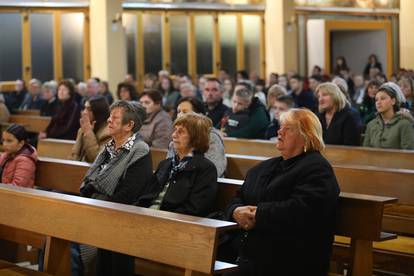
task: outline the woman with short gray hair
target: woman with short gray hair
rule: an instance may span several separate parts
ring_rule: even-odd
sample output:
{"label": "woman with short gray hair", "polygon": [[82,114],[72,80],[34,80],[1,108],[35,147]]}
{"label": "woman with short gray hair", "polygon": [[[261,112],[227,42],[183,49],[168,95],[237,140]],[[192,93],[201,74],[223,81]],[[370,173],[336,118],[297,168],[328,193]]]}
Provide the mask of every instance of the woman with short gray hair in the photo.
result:
{"label": "woman with short gray hair", "polygon": [[[139,196],[143,194],[151,179],[152,175],[152,165],[150,155],[149,147],[140,137],[138,133],[145,119],[145,110],[143,106],[136,102],[130,102],[121,100],[114,103],[110,106],[110,115],[108,119],[108,130],[109,134],[112,138],[104,147],[87,173],[81,186],[81,195],[85,197],[126,204],[132,204]],[[134,275],[134,261],[133,257],[101,249],[98,249],[97,264],[97,275]]]}

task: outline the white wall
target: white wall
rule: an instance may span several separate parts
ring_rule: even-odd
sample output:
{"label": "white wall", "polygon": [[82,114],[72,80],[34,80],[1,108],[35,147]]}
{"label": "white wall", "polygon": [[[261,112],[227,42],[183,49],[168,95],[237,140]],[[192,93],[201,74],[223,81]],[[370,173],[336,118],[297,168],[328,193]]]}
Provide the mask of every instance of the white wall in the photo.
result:
{"label": "white wall", "polygon": [[387,54],[387,39],[385,30],[376,30],[374,31],[335,31],[331,33],[331,65],[333,70],[336,57],[340,56],[344,56],[346,59],[349,67],[353,73],[359,74],[363,73],[364,68],[367,63],[370,54],[376,54],[382,65],[384,74],[387,72],[387,64],[386,60]]}
{"label": "white wall", "polygon": [[400,28],[399,33],[400,55],[400,66],[403,68],[414,68],[414,37],[413,33],[414,19],[413,13],[414,7],[414,0],[400,0],[400,7],[399,24]]}
{"label": "white wall", "polygon": [[316,64],[322,68],[324,67],[325,63],[325,20],[319,19],[312,19],[307,21],[307,58],[308,74],[311,74],[313,68]]}

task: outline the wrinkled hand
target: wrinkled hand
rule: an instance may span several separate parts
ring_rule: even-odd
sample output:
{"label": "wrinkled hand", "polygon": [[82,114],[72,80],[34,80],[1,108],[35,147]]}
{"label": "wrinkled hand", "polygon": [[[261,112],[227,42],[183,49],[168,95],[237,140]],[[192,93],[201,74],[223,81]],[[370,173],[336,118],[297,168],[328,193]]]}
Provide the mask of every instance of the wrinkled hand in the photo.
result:
{"label": "wrinkled hand", "polygon": [[235,221],[239,224],[239,226],[245,230],[249,230],[253,228],[255,225],[255,218],[257,206],[243,206],[241,207],[237,207],[233,212],[233,217]]}
{"label": "wrinkled hand", "polygon": [[83,133],[87,133],[89,131],[93,131],[96,121],[93,121],[91,124],[90,119],[88,113],[86,113],[82,112],[81,115],[80,121],[80,125],[82,129]]}

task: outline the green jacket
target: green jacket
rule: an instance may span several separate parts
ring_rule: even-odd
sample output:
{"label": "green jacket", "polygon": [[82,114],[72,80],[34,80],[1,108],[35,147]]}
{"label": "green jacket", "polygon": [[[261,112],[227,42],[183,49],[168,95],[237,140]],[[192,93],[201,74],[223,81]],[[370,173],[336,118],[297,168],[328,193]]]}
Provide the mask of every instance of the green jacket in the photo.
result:
{"label": "green jacket", "polygon": [[268,125],[269,125],[269,116],[265,107],[263,104],[261,104],[258,98],[254,97],[250,106],[249,107],[249,118],[248,123],[244,126],[238,129],[231,132],[227,133],[228,137],[244,138],[249,139],[264,139],[264,135]]}
{"label": "green jacket", "polygon": [[414,149],[414,129],[411,121],[401,115],[397,114],[390,120],[390,122],[385,125],[380,115],[377,115],[375,119],[370,122],[367,126],[365,134],[363,146],[368,147],[384,148],[399,149]]}

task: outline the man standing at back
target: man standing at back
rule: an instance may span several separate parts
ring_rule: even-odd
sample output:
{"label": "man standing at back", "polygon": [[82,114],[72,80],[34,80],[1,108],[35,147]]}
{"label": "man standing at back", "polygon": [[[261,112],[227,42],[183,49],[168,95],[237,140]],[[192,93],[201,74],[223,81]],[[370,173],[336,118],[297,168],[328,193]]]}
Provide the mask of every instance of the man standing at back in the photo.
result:
{"label": "man standing at back", "polygon": [[223,88],[221,82],[216,78],[208,78],[204,87],[203,94],[204,101],[206,108],[206,115],[212,120],[213,126],[218,127],[221,119],[226,111],[227,111],[228,107],[223,104]]}

